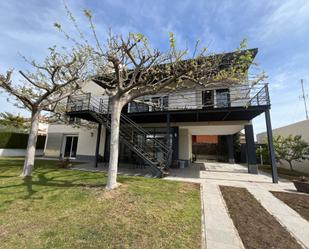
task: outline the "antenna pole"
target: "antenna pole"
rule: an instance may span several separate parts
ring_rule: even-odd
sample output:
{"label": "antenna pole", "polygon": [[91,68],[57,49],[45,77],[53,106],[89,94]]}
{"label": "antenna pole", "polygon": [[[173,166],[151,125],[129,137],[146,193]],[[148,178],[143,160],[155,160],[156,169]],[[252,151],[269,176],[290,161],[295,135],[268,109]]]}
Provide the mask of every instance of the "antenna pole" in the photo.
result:
{"label": "antenna pole", "polygon": [[308,113],[306,99],[305,91],[304,90],[303,79],[301,79],[302,93],[301,99],[302,98],[303,98],[305,109],[306,115],[306,119],[308,119]]}

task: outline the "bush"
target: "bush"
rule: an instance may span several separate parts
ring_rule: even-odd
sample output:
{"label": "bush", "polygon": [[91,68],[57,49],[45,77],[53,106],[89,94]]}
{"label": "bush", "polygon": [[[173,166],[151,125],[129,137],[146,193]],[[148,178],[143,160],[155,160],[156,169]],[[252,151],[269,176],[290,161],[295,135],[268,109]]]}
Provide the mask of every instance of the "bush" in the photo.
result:
{"label": "bush", "polygon": [[[21,133],[7,132],[0,132],[0,148],[20,149],[26,149],[28,140],[28,134]],[[39,149],[44,149],[45,142],[46,136],[38,136],[36,148]]]}
{"label": "bush", "polygon": [[260,160],[261,154],[263,159],[263,164],[267,164],[270,165],[270,161],[268,145],[266,144],[259,146],[256,147],[256,154],[258,162],[261,163]]}

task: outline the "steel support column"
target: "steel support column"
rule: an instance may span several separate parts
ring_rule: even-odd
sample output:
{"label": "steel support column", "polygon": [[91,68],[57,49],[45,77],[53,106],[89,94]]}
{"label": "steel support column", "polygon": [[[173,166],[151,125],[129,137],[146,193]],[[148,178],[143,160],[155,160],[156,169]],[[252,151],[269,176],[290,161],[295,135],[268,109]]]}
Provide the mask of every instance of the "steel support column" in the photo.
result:
{"label": "steel support column", "polygon": [[278,183],[278,178],[277,167],[275,158],[275,154],[273,144],[273,139],[271,123],[269,108],[265,112],[265,116],[267,132],[268,146],[270,159],[271,165],[272,175],[272,179],[273,183]]}
{"label": "steel support column", "polygon": [[256,155],[254,137],[253,128],[252,124],[248,125],[245,125],[245,132],[246,144],[247,158],[248,168],[248,172],[252,174],[258,174],[258,170],[256,162]]}
{"label": "steel support column", "polygon": [[229,163],[233,164],[235,163],[234,154],[234,150],[233,135],[227,135],[227,139],[228,153],[228,159]]}
{"label": "steel support column", "polygon": [[98,128],[97,137],[96,144],[95,159],[95,165],[93,166],[97,167],[98,166],[99,156],[100,141],[101,137],[102,124],[98,124]]}
{"label": "steel support column", "polygon": [[[171,149],[170,134],[170,113],[167,113],[166,119],[167,125],[167,135],[166,133],[167,141],[167,146],[170,150]],[[170,154],[168,160],[167,158],[168,162],[169,167],[171,164],[171,156]]]}

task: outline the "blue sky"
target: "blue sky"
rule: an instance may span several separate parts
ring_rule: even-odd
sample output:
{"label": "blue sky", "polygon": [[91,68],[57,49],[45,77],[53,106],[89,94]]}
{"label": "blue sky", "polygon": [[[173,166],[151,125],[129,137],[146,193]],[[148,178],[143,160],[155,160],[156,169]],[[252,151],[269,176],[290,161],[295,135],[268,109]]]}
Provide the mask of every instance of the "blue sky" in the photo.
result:
{"label": "blue sky", "polygon": [[[110,26],[114,33],[140,32],[146,35],[154,46],[164,50],[168,42],[168,32],[173,30],[180,46],[191,46],[198,38],[214,52],[229,51],[235,49],[243,38],[247,38],[249,47],[256,47],[260,49],[256,60],[269,77],[271,99],[272,103],[272,125],[276,127],[303,120],[305,116],[303,102],[298,98],[301,93],[300,78],[304,79],[306,92],[309,93],[309,0],[246,0],[204,0],[176,1],[108,0],[71,0],[67,1],[83,30],[87,30],[87,23],[82,13],[82,9],[92,9],[100,36],[104,39],[104,35]],[[61,0],[46,1],[40,0],[10,0],[0,2],[0,72],[4,72],[7,68],[24,69],[26,65],[17,53],[39,60],[45,56],[48,47],[54,44],[64,45],[68,42],[53,27],[53,23],[57,21],[63,24],[65,28],[71,29],[67,22],[63,5]],[[8,97],[5,93],[0,93],[0,112],[7,111],[28,115],[25,110],[18,109],[6,101]],[[255,132],[257,133],[265,130],[264,116],[262,115],[254,120]]]}

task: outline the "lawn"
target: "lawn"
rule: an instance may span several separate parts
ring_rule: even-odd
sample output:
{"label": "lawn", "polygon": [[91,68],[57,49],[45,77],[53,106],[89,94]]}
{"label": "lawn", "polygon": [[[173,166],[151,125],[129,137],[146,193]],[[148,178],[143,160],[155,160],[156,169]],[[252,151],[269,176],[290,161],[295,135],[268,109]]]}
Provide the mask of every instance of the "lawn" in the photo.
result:
{"label": "lawn", "polygon": [[[309,177],[309,174],[297,171],[292,171],[288,169],[280,167],[277,167],[278,172],[278,176],[282,178],[289,179],[287,180],[292,180],[297,178],[301,176],[304,176]],[[271,166],[269,165],[260,165],[258,166],[259,170],[264,171],[268,173],[271,173]]]}
{"label": "lawn", "polygon": [[105,191],[104,186],[107,176],[103,173],[95,173],[61,169],[57,167],[57,161],[36,160],[35,169],[32,179],[23,180],[19,176],[23,163],[23,159],[0,159],[0,248],[155,248],[201,248],[201,215],[199,186],[194,184],[175,182],[158,179],[149,179],[141,177],[119,177],[122,186],[114,191]]}

